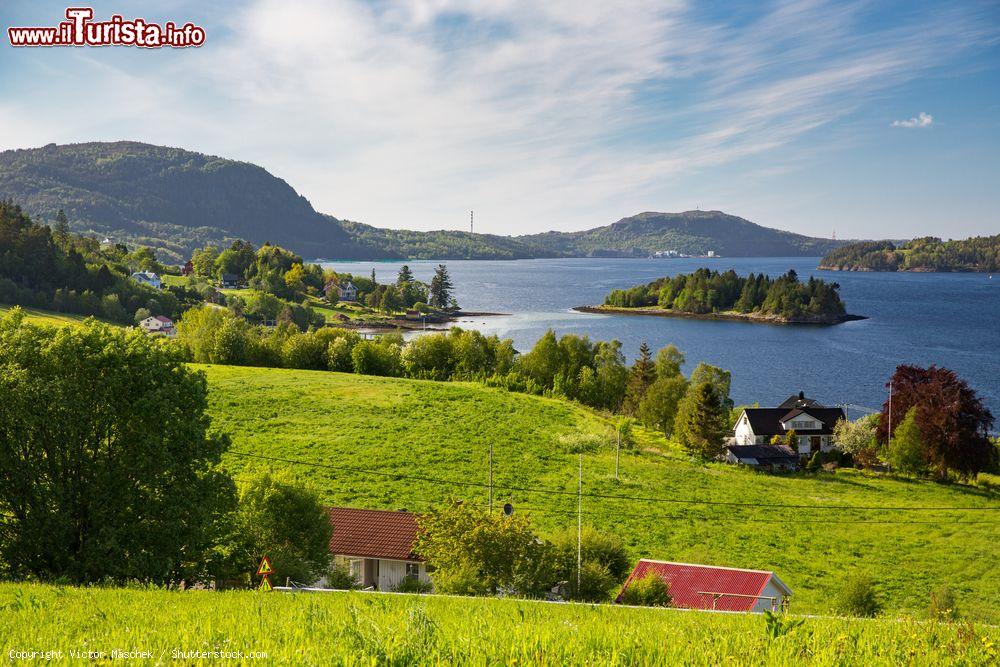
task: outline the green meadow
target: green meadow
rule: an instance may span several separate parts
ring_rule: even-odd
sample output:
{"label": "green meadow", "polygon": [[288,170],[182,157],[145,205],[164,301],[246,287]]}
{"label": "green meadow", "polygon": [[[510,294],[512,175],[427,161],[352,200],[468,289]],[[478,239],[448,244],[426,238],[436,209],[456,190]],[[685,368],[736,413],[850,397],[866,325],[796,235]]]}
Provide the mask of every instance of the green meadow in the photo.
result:
{"label": "green meadow", "polygon": [[[584,494],[613,497],[583,499],[584,522],[621,536],[635,559],[640,557],[773,570],[793,589],[793,613],[829,614],[844,577],[859,571],[877,580],[887,615],[925,617],[931,591],[947,585],[957,594],[959,611],[966,619],[1000,622],[1000,583],[996,576],[999,494],[988,486],[938,483],[845,470],[815,474],[769,475],[722,464],[694,462],[661,436],[640,430],[637,447],[621,453],[620,478],[616,479],[610,420],[592,411],[562,400],[534,397],[466,383],[444,383],[319,372],[201,365],[208,378],[213,427],[232,436],[232,451],[224,461],[235,472],[250,466],[287,467],[320,489],[327,503],[421,512],[449,498],[486,504],[489,448],[493,444],[495,503],[512,502],[516,512],[529,512],[544,533],[576,525],[578,454],[582,446]],[[254,458],[239,453],[314,463],[310,466]]]}
{"label": "green meadow", "polygon": [[[26,316],[26,321],[37,324],[52,326],[63,326],[67,325],[80,326],[88,316],[57,312],[25,307],[21,307]],[[0,317],[16,306],[7,304],[0,304]]]}
{"label": "green meadow", "polygon": [[0,609],[4,610],[4,631],[0,636],[4,658],[16,652],[62,650],[64,657],[53,662],[80,662],[69,654],[71,650],[109,653],[113,650],[149,653],[137,662],[203,662],[195,653],[236,663],[326,665],[495,664],[589,665],[695,665],[748,664],[775,665],[805,664],[822,665],[996,665],[1000,635],[996,627],[970,623],[950,624],[904,619],[803,618],[800,626],[770,631],[763,616],[492,599],[359,593],[297,594],[275,593],[56,588],[50,586],[1,584]]}

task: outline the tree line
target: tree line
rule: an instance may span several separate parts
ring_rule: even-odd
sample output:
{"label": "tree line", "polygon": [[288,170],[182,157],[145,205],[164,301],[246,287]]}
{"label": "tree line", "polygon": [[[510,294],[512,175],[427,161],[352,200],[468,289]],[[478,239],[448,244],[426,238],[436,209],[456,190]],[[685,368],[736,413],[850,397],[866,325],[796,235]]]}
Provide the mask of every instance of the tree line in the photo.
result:
{"label": "tree line", "polygon": [[804,283],[800,281],[795,271],[791,270],[775,279],[763,274],[753,274],[743,277],[730,270],[722,273],[702,267],[693,273],[661,278],[645,285],[613,290],[605,299],[604,305],[620,308],[658,307],[663,309],[695,314],[705,314],[732,311],[748,314],[752,313],[787,318],[844,316],[845,309],[839,295],[839,285],[811,277]]}
{"label": "tree line", "polygon": [[956,271],[995,272],[1000,271],[1000,235],[945,241],[936,237],[923,237],[914,239],[898,246],[889,241],[875,241],[854,243],[831,251],[820,261],[820,267],[843,270],[893,271],[932,271],[951,272]]}
{"label": "tree line", "polygon": [[0,302],[81,315],[91,315],[121,324],[132,324],[137,313],[177,317],[189,307],[201,301],[200,293],[181,287],[158,290],[130,279],[131,272],[146,270],[163,271],[152,250],[143,247],[130,252],[123,244],[104,248],[97,240],[71,234],[64,214],[60,211],[53,228],[34,223],[18,206],[9,201],[0,201]]}

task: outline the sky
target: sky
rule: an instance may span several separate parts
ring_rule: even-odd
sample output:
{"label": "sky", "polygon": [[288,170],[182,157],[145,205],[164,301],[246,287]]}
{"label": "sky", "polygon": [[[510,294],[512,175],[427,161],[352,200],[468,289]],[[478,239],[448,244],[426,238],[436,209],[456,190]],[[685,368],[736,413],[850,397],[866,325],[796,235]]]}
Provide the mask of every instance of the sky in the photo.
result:
{"label": "sky", "polygon": [[202,25],[208,37],[200,49],[142,49],[127,47],[11,48],[7,26],[51,26],[63,19],[66,4],[42,0],[0,0],[0,150],[89,141],[138,140],[257,163],[293,186],[321,212],[382,227],[418,229],[468,229],[470,210],[475,210],[476,231],[506,235],[592,228],[644,211],[722,210],[767,226],[823,237],[858,238],[960,237],[1000,233],[1000,5],[994,1],[703,2],[628,0],[497,0],[293,0],[93,2],[96,20],[115,15]]}

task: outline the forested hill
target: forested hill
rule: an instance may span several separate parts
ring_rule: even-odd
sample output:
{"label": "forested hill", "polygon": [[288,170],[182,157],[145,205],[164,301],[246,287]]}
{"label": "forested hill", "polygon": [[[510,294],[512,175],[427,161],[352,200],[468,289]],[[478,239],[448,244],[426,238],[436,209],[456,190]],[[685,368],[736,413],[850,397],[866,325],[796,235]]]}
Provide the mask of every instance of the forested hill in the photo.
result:
{"label": "forested hill", "polygon": [[184,150],[133,142],[93,142],[0,152],[0,199],[14,200],[37,222],[51,223],[60,209],[65,211],[74,232],[155,248],[162,261],[177,263],[187,259],[193,250],[208,243],[227,245],[238,238],[259,245],[268,242],[284,246],[305,257],[336,259],[495,259],[602,256],[646,257],[663,250],[696,255],[712,251],[721,256],[820,256],[842,243],[770,229],[718,211],[691,211],[680,213],[644,213],[583,232],[558,232],[512,237],[447,230],[423,232],[379,228],[319,213],[286,182],[255,165]]}
{"label": "forested hill", "polygon": [[954,272],[1000,272],[1000,235],[986,237],[975,237],[967,239],[946,241],[933,237],[918,238],[897,246],[888,241],[854,243],[832,251],[822,259],[819,268],[830,270],[873,271]]}
{"label": "forested hill", "polygon": [[11,198],[36,220],[50,223],[60,209],[65,210],[73,231],[156,248],[167,262],[186,259],[193,249],[209,241],[226,244],[239,238],[259,245],[266,241],[291,247],[301,254],[360,258],[369,254],[357,247],[339,224],[321,215],[287,183],[258,166],[184,150],[131,142],[96,142],[0,152],[0,198]]}
{"label": "forested hill", "polygon": [[585,231],[565,233],[553,232],[520,237],[519,240],[552,252],[580,255],[648,256],[658,251],[673,250],[681,253],[698,255],[713,251],[718,255],[731,257],[762,256],[820,256],[845,243],[840,241],[810,237],[765,227],[736,216],[717,211],[703,211],[698,210],[678,213],[647,212],[619,220],[613,224]]}

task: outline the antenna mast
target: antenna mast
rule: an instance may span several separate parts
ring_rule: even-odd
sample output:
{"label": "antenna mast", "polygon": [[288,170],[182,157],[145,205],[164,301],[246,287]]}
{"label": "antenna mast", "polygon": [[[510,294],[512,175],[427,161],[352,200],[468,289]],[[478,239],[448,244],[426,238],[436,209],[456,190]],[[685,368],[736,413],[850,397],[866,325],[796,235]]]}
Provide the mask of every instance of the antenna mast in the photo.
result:
{"label": "antenna mast", "polygon": [[470,233],[474,233],[474,211],[470,211]]}

